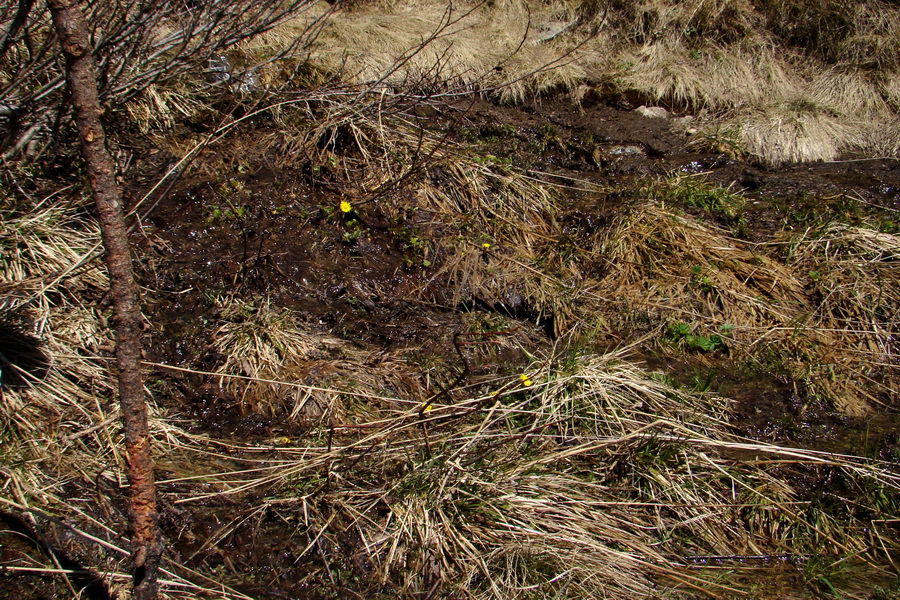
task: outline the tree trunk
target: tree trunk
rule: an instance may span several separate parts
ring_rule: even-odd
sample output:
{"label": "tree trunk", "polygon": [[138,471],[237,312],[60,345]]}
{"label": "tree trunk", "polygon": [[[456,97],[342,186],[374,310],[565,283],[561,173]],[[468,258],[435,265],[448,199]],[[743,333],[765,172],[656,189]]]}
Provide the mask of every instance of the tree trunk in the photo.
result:
{"label": "tree trunk", "polygon": [[75,111],[76,123],[103,238],[115,318],[116,358],[122,419],[125,431],[125,452],[129,494],[129,515],[132,532],[133,592],[135,600],[154,600],[157,596],[158,586],[157,577],[162,551],[157,525],[158,517],[146,403],[141,372],[141,347],[140,338],[142,327],[138,287],[134,278],[123,208],[122,191],[117,182],[115,165],[105,145],[105,135],[100,119],[96,72],[86,19],[76,0],[47,0],[66,61],[68,86]]}

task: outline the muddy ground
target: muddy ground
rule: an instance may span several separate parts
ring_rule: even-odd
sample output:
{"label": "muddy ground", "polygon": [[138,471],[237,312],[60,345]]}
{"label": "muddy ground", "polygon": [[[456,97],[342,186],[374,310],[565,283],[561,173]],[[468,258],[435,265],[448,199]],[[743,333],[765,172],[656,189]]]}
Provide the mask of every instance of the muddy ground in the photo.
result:
{"label": "muddy ground", "polygon": [[[152,346],[156,361],[196,368],[213,368],[221,357],[211,356],[206,347],[215,310],[210,299],[227,293],[247,297],[268,297],[277,305],[298,310],[310,324],[364,347],[393,351],[407,348],[455,361],[449,339],[461,328],[460,313],[495,310],[526,323],[531,315],[510,306],[450,305],[440,291],[448,286],[433,277],[435,269],[411,259],[410,241],[380,214],[377,202],[354,206],[366,226],[364,235],[348,241],[340,222],[329,212],[343,199],[357,199],[359,194],[323,169],[315,173],[276,164],[264,149],[241,144],[214,149],[198,160],[201,173],[204,160],[234,165],[234,170],[217,180],[204,176],[180,182],[143,222],[146,235],[139,240],[153,267],[144,274],[146,285],[157,291],[152,312],[158,331]],[[557,96],[514,109],[482,101],[428,113],[432,127],[493,160],[541,174],[570,187],[571,209],[560,219],[574,228],[601,228],[615,212],[631,201],[628,191],[639,181],[678,174],[701,174],[711,182],[743,193],[749,199],[740,228],[724,216],[720,224],[748,241],[763,242],[782,229],[802,229],[831,217],[847,222],[873,218],[890,232],[900,225],[900,161],[848,157],[843,161],[775,167],[692,149],[698,134],[688,132],[694,123],[689,115],[653,119],[639,115],[626,100],[587,100],[575,107],[567,96]],[[739,400],[740,428],[750,436],[771,441],[802,443],[804,437],[833,439],[848,421],[822,407],[812,411],[784,381],[745,380],[740,373],[718,373],[709,385]],[[267,435],[284,424],[254,417],[235,416],[235,430]],[[203,392],[210,384],[194,380],[183,389],[189,407],[223,404]],[[223,427],[219,410],[202,409],[195,416],[211,418],[200,427]],[[546,321],[531,324],[546,346],[552,343],[552,332]],[[429,304],[418,300],[425,288],[433,290]],[[607,346],[626,345],[631,339],[604,340]],[[808,420],[795,425],[800,409]],[[699,215],[699,208],[678,207]],[[794,422],[787,432],[781,422]],[[670,365],[676,375],[682,367]]]}
{"label": "muddy ground", "polygon": [[[471,325],[471,314],[499,314],[527,329],[532,349],[553,345],[553,328],[514,306],[490,306],[476,302],[455,306],[442,290],[450,286],[434,278],[435,266],[423,262],[404,234],[380,212],[378,202],[360,203],[357,190],[324,168],[293,168],[246,142],[208,150],[196,163],[201,174],[226,163],[234,169],[216,178],[199,174],[179,182],[142,223],[144,236],[135,237],[144,256],[143,284],[154,291],[148,312],[154,328],[150,350],[153,361],[194,369],[214,370],[223,359],[210,349],[210,337],[217,324],[215,298],[230,294],[246,298],[267,298],[276,306],[295,309],[312,328],[333,334],[362,348],[407,353],[414,360],[444,363],[448,373],[460,368],[451,338]],[[702,173],[710,182],[741,192],[749,199],[740,228],[726,218],[719,224],[748,241],[763,242],[782,229],[801,229],[832,216],[847,223],[866,218],[893,232],[900,222],[900,161],[850,157],[838,162],[774,166],[698,150],[691,116],[672,114],[664,118],[643,117],[624,99],[588,99],[579,107],[562,95],[513,109],[482,101],[425,113],[432,129],[492,160],[537,173],[570,187],[571,208],[561,219],[575,228],[599,228],[632,199],[628,190],[643,179]],[[734,428],[754,440],[854,453],[874,451],[886,459],[897,449],[897,418],[888,414],[853,420],[806,398],[792,382],[780,377],[735,371],[727,360],[706,362],[704,387],[736,400]],[[214,532],[229,507],[210,507],[204,517],[169,514],[163,526],[177,527],[179,519],[189,519],[197,542],[174,549],[189,564],[219,565],[239,589],[263,598],[296,597],[295,582],[308,572],[308,563],[282,542],[284,523],[246,524],[211,549],[199,543]],[[280,435],[303,435],[304,428],[277,415],[244,414],[237,401],[208,377],[166,375],[177,409],[196,430],[240,442],[268,440]],[[651,345],[635,347],[634,355],[686,385],[696,385],[697,364],[662,356]],[[343,199],[352,200],[366,231],[351,240],[332,209]],[[492,368],[514,373],[528,358],[514,353],[502,356]],[[629,345],[631,332],[597,341],[599,350]],[[268,125],[263,121],[241,135],[264,137]],[[783,585],[803,588],[789,572]],[[822,486],[818,475],[800,486]]]}
{"label": "muddy ground", "polygon": [[[142,221],[133,238],[140,252],[140,278],[148,292],[149,359],[178,367],[211,371],[223,363],[210,342],[219,324],[217,297],[267,298],[274,306],[292,308],[310,328],[336,336],[366,350],[405,353],[412,362],[439,364],[449,374],[460,369],[452,335],[467,331],[474,318],[489,320],[497,315],[521,328],[530,350],[553,346],[553,325],[517,305],[454,304],[430,259],[424,261],[408,230],[387,219],[376,202],[362,202],[358,190],[324,164],[312,169],[304,160],[293,166],[251,140],[264,138],[274,125],[262,119],[200,156],[188,176],[177,182]],[[709,181],[742,192],[749,200],[740,225],[724,216],[719,224],[748,241],[763,242],[784,228],[801,229],[830,217],[849,223],[866,218],[895,233],[900,225],[900,161],[847,156],[843,161],[774,167],[698,149],[691,116],[674,114],[659,119],[641,116],[627,99],[588,98],[578,107],[562,94],[513,109],[483,101],[422,112],[431,130],[497,163],[512,165],[567,186],[571,206],[560,219],[575,230],[601,228],[634,198],[628,191],[643,179],[702,173]],[[734,429],[752,439],[829,450],[890,456],[898,450],[898,419],[889,413],[854,420],[808,399],[788,379],[737,371],[724,359],[704,362],[704,387],[736,400]],[[165,505],[162,530],[182,540],[171,552],[188,565],[216,570],[237,589],[258,598],[317,598],[315,580],[297,588],[319,559],[314,555],[298,556],[299,549],[290,542],[293,525],[272,518],[246,522],[212,545],[207,543],[235,511],[229,500],[187,510]],[[213,377],[160,371],[157,401],[181,418],[188,428],[226,441],[265,442],[279,435],[302,436],[306,428],[280,414],[248,414]],[[634,347],[634,356],[685,385],[696,385],[697,366],[689,357],[679,362],[650,344]],[[344,581],[321,582],[332,597],[359,597],[354,579],[365,567],[346,564]],[[349,239],[335,208],[341,200],[351,200],[365,231]],[[513,350],[499,355],[483,371],[515,373],[529,358]],[[630,345],[635,331],[596,340],[597,350]],[[163,152],[141,166],[149,183],[166,162]],[[782,585],[804,594],[802,580],[788,567]],[[359,542],[348,537],[345,548],[319,548],[338,560]],[[33,598],[50,597],[57,584],[31,585]],[[147,188],[139,181],[128,190],[133,202]],[[803,484],[811,488],[824,484],[820,473]],[[4,552],[26,552],[5,544]],[[402,184],[389,193],[405,194]],[[698,208],[678,207],[699,215]]]}

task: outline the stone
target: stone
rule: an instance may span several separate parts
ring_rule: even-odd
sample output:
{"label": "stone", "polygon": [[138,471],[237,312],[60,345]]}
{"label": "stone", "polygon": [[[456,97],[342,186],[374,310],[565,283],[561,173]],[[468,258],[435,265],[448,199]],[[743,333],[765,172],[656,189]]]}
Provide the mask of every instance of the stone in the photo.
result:
{"label": "stone", "polygon": [[634,110],[639,114],[645,117],[652,118],[666,118],[670,115],[667,110],[661,107],[648,107],[643,105]]}

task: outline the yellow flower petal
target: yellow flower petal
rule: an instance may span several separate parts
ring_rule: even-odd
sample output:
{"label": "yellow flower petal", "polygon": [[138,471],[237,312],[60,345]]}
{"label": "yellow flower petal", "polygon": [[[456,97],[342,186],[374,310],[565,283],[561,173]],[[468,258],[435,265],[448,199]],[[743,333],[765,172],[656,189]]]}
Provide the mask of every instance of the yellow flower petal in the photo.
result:
{"label": "yellow flower petal", "polygon": [[491,244],[486,242],[482,244],[482,248],[486,249],[490,249],[491,248]]}
{"label": "yellow flower petal", "polygon": [[341,201],[339,207],[341,212],[345,213],[349,213],[351,211],[352,207],[350,203],[346,201]]}
{"label": "yellow flower petal", "polygon": [[525,378],[527,379],[522,380],[522,382],[523,386],[528,387],[532,386],[533,384],[533,382],[529,379]]}

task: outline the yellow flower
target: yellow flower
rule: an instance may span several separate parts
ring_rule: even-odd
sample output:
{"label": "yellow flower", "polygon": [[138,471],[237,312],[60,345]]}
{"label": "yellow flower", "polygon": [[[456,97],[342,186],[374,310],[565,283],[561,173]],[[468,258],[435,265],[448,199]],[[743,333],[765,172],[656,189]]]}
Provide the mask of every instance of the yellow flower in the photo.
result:
{"label": "yellow flower", "polygon": [[491,244],[486,242],[482,244],[482,248],[486,249],[490,249],[491,248]]}
{"label": "yellow flower", "polygon": [[523,386],[528,387],[532,386],[533,382],[527,375],[523,374],[519,376],[520,381],[521,381]]}
{"label": "yellow flower", "polygon": [[352,207],[350,203],[346,201],[341,201],[339,207],[341,212],[345,213],[349,213],[351,211]]}
{"label": "yellow flower", "polygon": [[420,409],[421,408],[423,412],[428,412],[432,410],[433,409],[433,405],[429,402],[425,402],[421,405]]}

